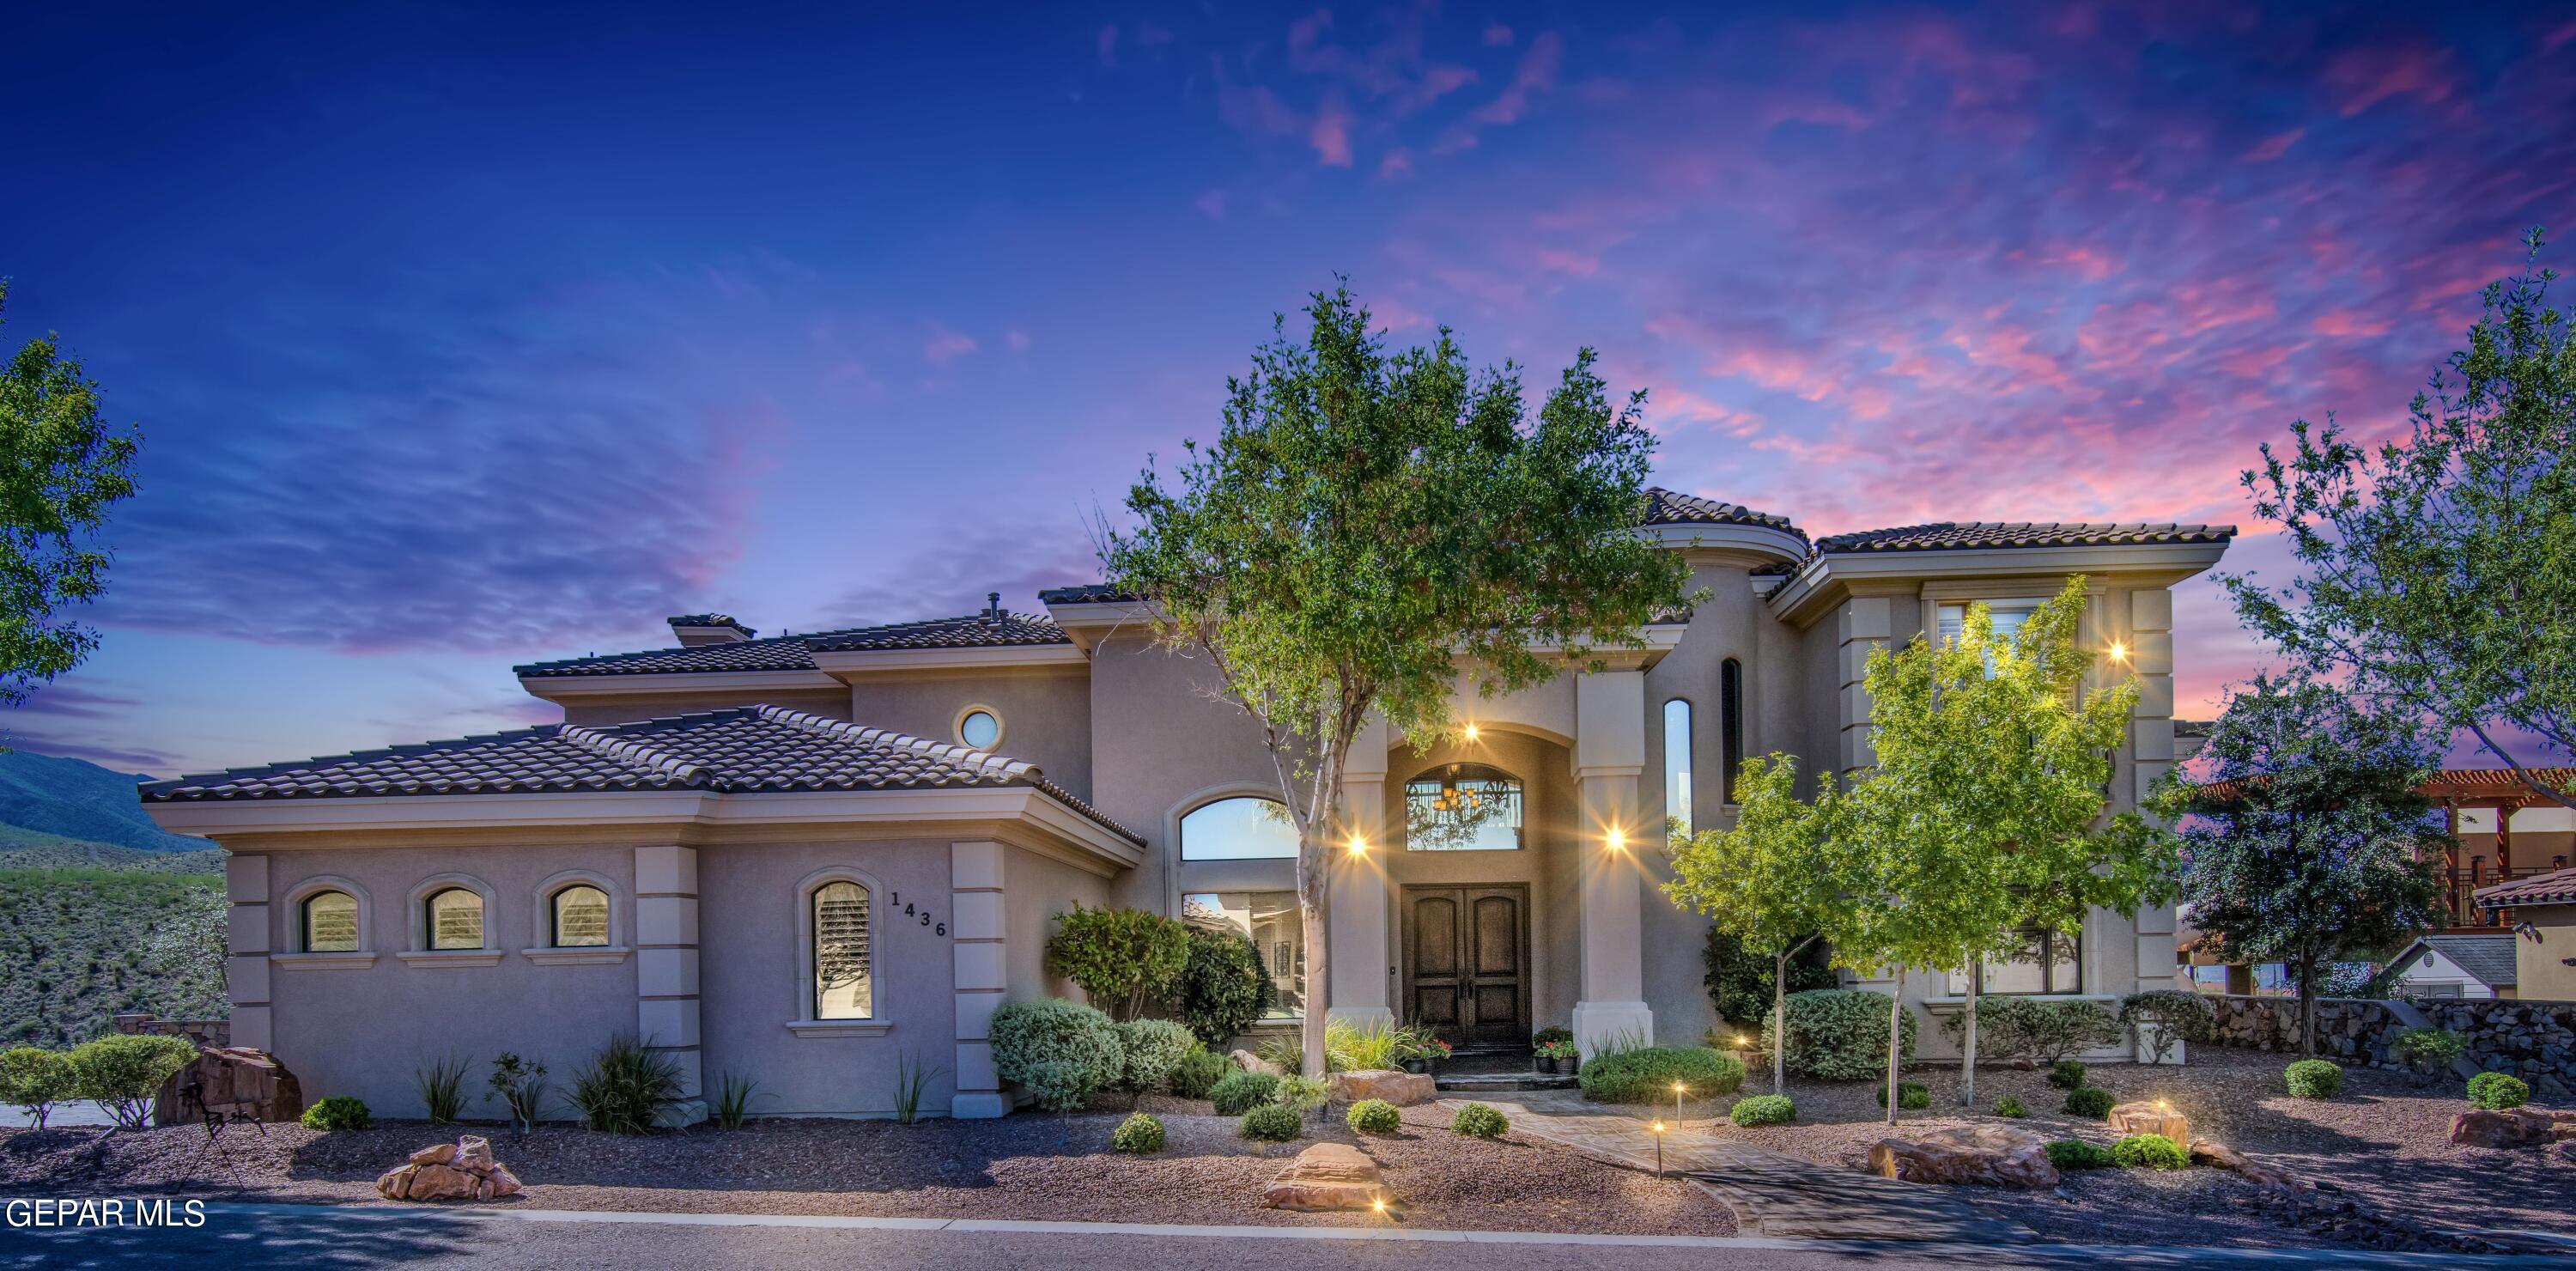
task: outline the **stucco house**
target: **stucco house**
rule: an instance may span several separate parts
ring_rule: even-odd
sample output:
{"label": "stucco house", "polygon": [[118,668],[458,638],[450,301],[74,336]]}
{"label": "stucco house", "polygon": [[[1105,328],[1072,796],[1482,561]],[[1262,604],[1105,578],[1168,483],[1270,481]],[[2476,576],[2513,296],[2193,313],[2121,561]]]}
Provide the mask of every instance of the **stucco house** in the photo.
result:
{"label": "stucco house", "polygon": [[2475,902],[2490,918],[2504,924],[2512,943],[2515,993],[2499,995],[2539,1001],[2576,1001],[2576,868],[2566,868],[2486,888],[2475,893]]}
{"label": "stucco house", "polygon": [[2516,997],[2517,970],[2511,933],[2427,934],[2419,937],[2389,959],[2380,975],[2400,995],[2432,998],[2509,999]]}
{"label": "stucco house", "polygon": [[[562,724],[147,784],[145,804],[166,829],[214,838],[229,852],[232,1038],[276,1053],[315,1095],[356,1094],[384,1114],[418,1114],[412,1071],[438,1058],[515,1051],[566,1072],[617,1030],[636,1031],[681,1062],[692,1093],[727,1072],[758,1078],[768,1114],[873,1115],[890,1110],[899,1062],[936,1070],[928,1106],[971,1117],[1010,1109],[984,1039],[1000,1002],[1055,992],[1040,957],[1053,917],[1073,905],[1139,905],[1252,935],[1283,987],[1282,1016],[1304,1011],[1304,937],[1291,894],[1293,845],[1263,811],[1276,786],[1255,730],[1206,691],[1204,666],[1153,647],[1132,601],[1094,585],[1044,592],[1044,615],[1005,612],[768,638],[722,614],[672,618],[676,648],[517,667],[525,691],[564,708]],[[1695,1044],[1713,1022],[1702,978],[1705,923],[1662,899],[1664,819],[1719,824],[1732,815],[1727,778],[1743,756],[1785,750],[1812,773],[1854,770],[1870,761],[1862,664],[1871,647],[1955,628],[1968,601],[1987,601],[2007,628],[2077,572],[2090,580],[2083,636],[2144,688],[2111,795],[2128,808],[2173,762],[2173,586],[2217,562],[2233,528],[2178,525],[1937,523],[1823,537],[1734,504],[1655,489],[1644,533],[1686,558],[1705,601],[1646,628],[1643,647],[1507,699],[1457,702],[1474,731],[1458,743],[1414,750],[1378,726],[1351,760],[1352,838],[1331,872],[1332,1014],[1427,1023],[1460,1044],[1520,1045],[1539,1026],[1569,1025],[1588,1046],[1626,1035]],[[2174,915],[2162,908],[2128,919],[2102,913],[2025,964],[1993,967],[1989,991],[2112,996],[2175,983]],[[1960,983],[1915,975],[1906,988],[1932,1055]]]}

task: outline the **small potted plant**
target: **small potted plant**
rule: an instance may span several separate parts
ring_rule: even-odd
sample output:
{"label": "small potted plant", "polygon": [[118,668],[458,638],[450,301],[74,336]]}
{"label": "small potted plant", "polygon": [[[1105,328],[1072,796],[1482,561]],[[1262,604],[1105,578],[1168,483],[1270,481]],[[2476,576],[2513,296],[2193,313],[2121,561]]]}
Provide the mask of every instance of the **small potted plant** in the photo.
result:
{"label": "small potted plant", "polygon": [[1452,1053],[1451,1044],[1426,1032],[1419,1037],[1415,1053],[1424,1065],[1419,1071],[1430,1072],[1441,1061],[1448,1059]]}
{"label": "small potted plant", "polygon": [[1539,1044],[1535,1051],[1537,1071],[1543,1074],[1555,1074],[1559,1072],[1561,1062],[1569,1067],[1577,1059],[1577,1053],[1571,1041],[1550,1040]]}
{"label": "small potted plant", "polygon": [[1428,1061],[1425,1043],[1429,1037],[1428,1031],[1417,1027],[1401,1028],[1396,1050],[1396,1056],[1399,1066],[1408,1073],[1423,1074],[1428,1072]]}

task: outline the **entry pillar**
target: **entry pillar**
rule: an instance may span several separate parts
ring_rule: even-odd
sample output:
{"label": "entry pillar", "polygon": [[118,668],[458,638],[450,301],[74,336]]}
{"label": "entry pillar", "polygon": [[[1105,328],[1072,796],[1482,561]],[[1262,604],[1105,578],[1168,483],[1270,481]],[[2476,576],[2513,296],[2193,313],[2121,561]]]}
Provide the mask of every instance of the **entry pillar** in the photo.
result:
{"label": "entry pillar", "polygon": [[[1330,985],[1326,1016],[1364,1027],[1373,1022],[1394,1024],[1388,870],[1389,845],[1385,827],[1388,728],[1383,718],[1373,716],[1354,739],[1346,763],[1342,794],[1346,816],[1327,870]],[[1351,849],[1355,835],[1361,850]]]}
{"label": "entry pillar", "polygon": [[1635,853],[1650,848],[1661,835],[1638,822],[1638,786],[1643,769],[1646,716],[1644,676],[1641,671],[1606,671],[1581,676],[1576,683],[1576,739],[1574,760],[1579,822],[1574,828],[1580,895],[1580,996],[1571,1022],[1579,1051],[1587,1058],[1623,1041],[1653,1041],[1653,1014],[1642,998],[1642,891],[1644,872]]}

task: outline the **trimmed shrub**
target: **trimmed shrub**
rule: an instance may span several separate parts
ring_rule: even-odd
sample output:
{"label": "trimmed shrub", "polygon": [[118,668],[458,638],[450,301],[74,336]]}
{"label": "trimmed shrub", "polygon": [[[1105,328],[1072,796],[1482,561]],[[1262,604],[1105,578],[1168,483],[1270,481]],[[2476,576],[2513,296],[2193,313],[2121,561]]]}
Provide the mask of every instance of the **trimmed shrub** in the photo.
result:
{"label": "trimmed shrub", "polygon": [[[1921,1083],[1909,1082],[1900,1082],[1898,1088],[1899,1108],[1909,1110],[1929,1109],[1930,1103],[1928,1088]],[[1886,1087],[1882,1083],[1875,1092],[1876,1101],[1880,1107],[1886,1107],[1887,1095]]]}
{"label": "trimmed shrub", "polygon": [[1044,947],[1046,971],[1082,987],[1088,999],[1121,1020],[1136,1019],[1148,1003],[1171,995],[1183,971],[1188,951],[1188,928],[1179,921],[1138,908],[1085,908],[1077,903],[1070,911],[1057,916],[1057,928]]}
{"label": "trimmed shrub", "polygon": [[2107,1117],[2115,1103],[2114,1097],[2110,1091],[2096,1087],[2080,1087],[2069,1093],[2061,1110],[2066,1114],[2099,1120]]}
{"label": "trimmed shrub", "polygon": [[2111,1150],[2083,1140],[2067,1139],[2048,1142],[2043,1149],[2051,1165],[2063,1171],[2111,1167],[2114,1163]]}
{"label": "trimmed shrub", "polygon": [[1460,1109],[1453,1119],[1451,1129],[1458,1134],[1487,1139],[1498,1138],[1509,1130],[1508,1116],[1493,1107],[1480,1103],[1470,1103]]}
{"label": "trimmed shrub", "polygon": [[[1981,995],[1978,1000],[1978,1054],[1981,1059],[1998,1061],[2028,1059],[2036,1063],[2053,1063],[2070,1054],[2120,1042],[2124,1032],[2109,1009],[2089,1001],[2055,1001],[2017,996]],[[1963,1012],[1944,1019],[1940,1026],[1956,1045],[1964,1040],[1965,1016]]]}
{"label": "trimmed shrub", "polygon": [[2088,1069],[2082,1062],[2071,1060],[2060,1060],[2052,1065],[2047,1079],[2050,1085],[2061,1089],[2072,1090],[2083,1088]]}
{"label": "trimmed shrub", "polygon": [[2518,1077],[2499,1072],[2481,1072],[2469,1080],[2466,1088],[2467,1096],[2473,1107],[2488,1110],[2502,1110],[2520,1107],[2529,1100],[2530,1086]]}
{"label": "trimmed shrub", "polygon": [[2171,1139],[2161,1135],[2134,1135],[2122,1139],[2111,1147],[2110,1154],[2113,1163],[2124,1168],[2146,1167],[2161,1170],[2180,1170],[2188,1168],[2190,1162],[2187,1152]]}
{"label": "trimmed shrub", "polygon": [[998,1075],[1028,1091],[1041,1106],[1057,1112],[1081,1108],[1098,1091],[1119,1083],[1126,1058],[1116,1025],[1101,1011],[1062,999],[1050,998],[1006,1004],[994,1013],[990,1026],[990,1042]]}
{"label": "trimmed shrub", "polygon": [[1185,1055],[1198,1043],[1185,1026],[1169,1020],[1132,1020],[1114,1025],[1122,1051],[1120,1085],[1130,1091],[1140,1093],[1162,1087]]}
{"label": "trimmed shrub", "polygon": [[1730,1120],[1738,1126],[1749,1127],[1791,1123],[1795,1118],[1794,1102],[1786,1095],[1758,1095],[1739,1100],[1729,1112]]}
{"label": "trimmed shrub", "polygon": [[2317,1058],[2290,1063],[2283,1071],[2289,1094],[2304,1099],[2330,1099],[2340,1094],[2341,1068],[2328,1061]]}
{"label": "trimmed shrub", "polygon": [[67,1058],[75,1077],[77,1097],[95,1102],[121,1129],[138,1130],[148,1125],[153,1099],[164,1082],[196,1059],[199,1049],[187,1039],[164,1035],[116,1034],[97,1038],[72,1050]]}
{"label": "trimmed shrub", "polygon": [[1397,1133],[1401,1125],[1400,1111],[1393,1105],[1383,1100],[1369,1099],[1353,1104],[1346,1116],[1346,1123],[1353,1132],[1363,1134],[1386,1135]]}
{"label": "trimmed shrub", "polygon": [[1211,1088],[1234,1070],[1226,1057],[1211,1051],[1201,1049],[1188,1052],[1175,1065],[1167,1080],[1167,1090],[1176,1097],[1195,1099],[1207,1097]]}
{"label": "trimmed shrub", "polygon": [[52,1107],[79,1097],[80,1080],[68,1054],[32,1046],[19,1046],[0,1053],[0,1104],[24,1108],[36,1129],[44,1129]]}
{"label": "trimmed shrub", "polygon": [[1110,1145],[1113,1151],[1126,1154],[1149,1154],[1161,1151],[1167,1142],[1165,1129],[1158,1119],[1149,1113],[1140,1111],[1132,1113],[1120,1123],[1112,1133]]}
{"label": "trimmed shrub", "polygon": [[1273,1142],[1286,1142],[1302,1137],[1304,1120],[1296,1111],[1273,1103],[1254,1107],[1244,1114],[1240,1122],[1239,1133],[1243,1138]]}
{"label": "trimmed shrub", "polygon": [[2001,1117],[2015,1119],[2026,1118],[2028,1114],[2024,1105],[2016,1096],[2006,1095],[1998,1099],[1994,1108],[1994,1115]]}
{"label": "trimmed shrub", "polygon": [[667,1054],[652,1051],[633,1034],[617,1034],[574,1078],[569,1098],[592,1130],[638,1136],[654,1126],[681,1098],[683,1087],[679,1063]]}
{"label": "trimmed shrub", "polygon": [[1223,1047],[1266,1014],[1277,1002],[1276,984],[1250,938],[1236,931],[1190,930],[1184,962],[1166,1004],[1200,1041],[1211,1047]]}
{"label": "trimmed shrub", "polygon": [[1702,1047],[1648,1047],[1599,1055],[1583,1065],[1577,1078],[1585,1099],[1615,1103],[1652,1103],[1673,1098],[1673,1084],[1680,1082],[1691,1097],[1710,1098],[1733,1094],[1742,1084],[1746,1074],[1742,1062],[1732,1055]]}
{"label": "trimmed shrub", "polygon": [[362,1100],[349,1096],[334,1096],[326,1098],[307,1108],[300,1117],[300,1123],[307,1128],[325,1131],[362,1131],[372,1127],[372,1116]]}
{"label": "trimmed shrub", "polygon": [[1272,1096],[1272,1102],[1302,1114],[1325,1104],[1329,1098],[1329,1087],[1323,1079],[1293,1076],[1281,1077]]}
{"label": "trimmed shrub", "polygon": [[2460,1034],[2437,1028],[2409,1028],[2400,1032],[2391,1047],[2398,1058],[2422,1072],[2435,1072],[2448,1065],[2464,1051],[2467,1039]]}
{"label": "trimmed shrub", "polygon": [[[1817,989],[1790,994],[1786,1000],[1786,1066],[1789,1072],[1822,1080],[1855,1081],[1883,1075],[1887,1067],[1888,1028],[1891,1000],[1887,994],[1865,989]],[[1912,1011],[1901,1013],[1898,1042],[1901,1061],[1912,1059],[1919,1030]],[[1774,1030],[1766,1025],[1761,1040],[1766,1053],[1775,1046]]]}
{"label": "trimmed shrub", "polygon": [[1240,1116],[1257,1106],[1272,1104],[1281,1079],[1270,1074],[1233,1071],[1210,1087],[1208,1095],[1218,1115]]}
{"label": "trimmed shrub", "polygon": [[2215,1033],[2215,1010],[2204,995],[2190,990],[2158,989],[2130,994],[2119,1001],[2118,1022],[2130,1031],[2139,1044],[2150,1051],[2153,1063],[2163,1063],[2177,1040],[2200,1044]]}

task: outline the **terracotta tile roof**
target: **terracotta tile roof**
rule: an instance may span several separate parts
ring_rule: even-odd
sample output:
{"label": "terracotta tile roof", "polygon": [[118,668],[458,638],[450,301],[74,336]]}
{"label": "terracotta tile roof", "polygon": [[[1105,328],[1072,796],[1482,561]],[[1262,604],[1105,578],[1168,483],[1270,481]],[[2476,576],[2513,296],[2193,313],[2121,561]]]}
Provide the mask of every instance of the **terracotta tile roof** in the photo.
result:
{"label": "terracotta tile roof", "polygon": [[2233,526],[2132,523],[1977,523],[1940,522],[1831,535],[1815,540],[1818,551],[1826,555],[1877,552],[1964,550],[2034,547],[2228,542],[2236,532]]}
{"label": "terracotta tile roof", "polygon": [[2473,899],[2479,906],[2489,909],[2538,904],[2576,903],[2576,867],[2537,875],[2480,889],[2473,893]]}
{"label": "terracotta tile roof", "polygon": [[902,649],[1023,646],[1070,643],[1070,639],[1050,619],[1006,613],[990,619],[984,614],[703,645],[525,664],[513,668],[520,676],[551,676],[814,670],[813,652]]}
{"label": "terracotta tile roof", "polygon": [[1785,531],[1804,541],[1807,535],[1783,516],[1757,511],[1741,505],[1685,494],[1660,487],[1648,487],[1644,492],[1648,504],[1643,523],[1648,525],[1705,523],[1757,525]]}
{"label": "terracotta tile roof", "polygon": [[1142,840],[1062,788],[1028,762],[778,707],[755,705],[605,726],[545,725],[521,730],[144,783],[139,790],[145,802],[668,790],[702,790],[728,794],[1026,786],[1040,790],[1093,821],[1141,844]]}

